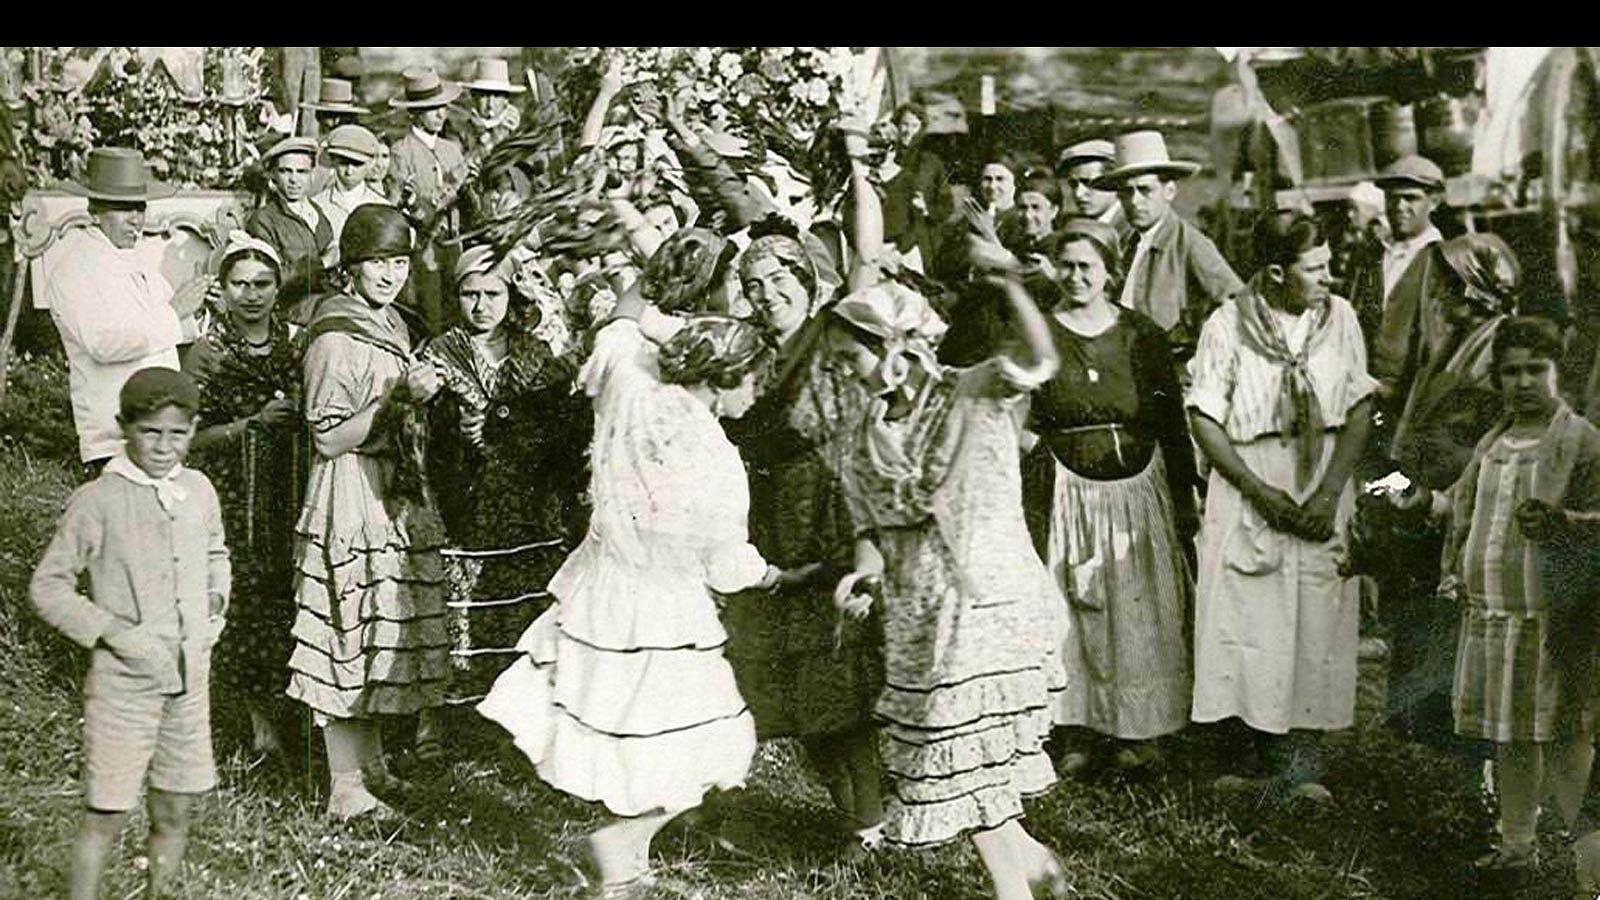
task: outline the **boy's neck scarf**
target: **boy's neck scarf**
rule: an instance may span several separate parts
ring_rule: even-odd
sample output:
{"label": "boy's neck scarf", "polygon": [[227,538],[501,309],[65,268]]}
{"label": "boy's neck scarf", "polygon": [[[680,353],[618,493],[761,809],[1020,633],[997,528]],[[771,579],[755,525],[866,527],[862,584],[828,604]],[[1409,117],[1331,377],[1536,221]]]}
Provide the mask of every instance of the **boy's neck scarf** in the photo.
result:
{"label": "boy's neck scarf", "polygon": [[1264,280],[1259,273],[1246,289],[1236,297],[1242,339],[1246,346],[1262,357],[1284,367],[1277,419],[1297,441],[1297,487],[1304,490],[1320,461],[1325,424],[1320,403],[1307,367],[1309,357],[1330,332],[1330,303],[1324,302],[1315,312],[1310,331],[1298,353],[1292,352],[1262,289]]}
{"label": "boy's neck scarf", "polygon": [[188,492],[176,482],[177,476],[186,470],[181,463],[176,465],[165,475],[160,478],[153,477],[133,463],[124,450],[106,464],[105,471],[118,475],[136,484],[154,488],[158,502],[164,512],[171,514],[177,504],[188,498]]}

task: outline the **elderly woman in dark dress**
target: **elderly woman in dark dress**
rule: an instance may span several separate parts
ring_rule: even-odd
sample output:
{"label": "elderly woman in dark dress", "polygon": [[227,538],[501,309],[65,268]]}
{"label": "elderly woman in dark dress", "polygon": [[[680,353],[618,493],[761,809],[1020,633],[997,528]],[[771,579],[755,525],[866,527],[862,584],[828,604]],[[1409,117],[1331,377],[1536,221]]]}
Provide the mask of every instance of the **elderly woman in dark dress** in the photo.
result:
{"label": "elderly woman in dark dress", "polygon": [[462,323],[433,339],[420,352],[438,363],[443,383],[441,398],[430,409],[429,479],[453,547],[448,553],[455,599],[482,605],[468,608],[455,640],[466,649],[508,648],[545,605],[543,589],[561,562],[563,547],[573,545],[585,526],[584,455],[592,425],[587,402],[572,389],[575,366],[533,333],[542,315],[535,305],[513,294],[505,265],[495,266],[491,247],[474,247],[461,255],[454,276]]}
{"label": "elderly woman in dark dress", "polygon": [[[1063,592],[1071,625],[1062,655],[1069,681],[1057,704],[1055,724],[1107,736],[1125,744],[1117,755],[1118,765],[1135,766],[1154,761],[1156,748],[1148,740],[1177,731],[1187,723],[1192,682],[1186,617],[1192,582],[1189,563],[1196,524],[1193,496],[1195,464],[1179,390],[1164,333],[1149,318],[1111,302],[1107,289],[1119,272],[1116,231],[1093,219],[1074,219],[1056,236],[1053,256],[1060,280],[1062,302],[1047,318],[1061,366],[1056,375],[1031,396],[1030,428],[1040,439],[1024,465],[1025,509],[1035,545]],[[1092,741],[1072,741],[1063,763],[1069,772],[1081,770],[1091,761]]]}
{"label": "elderly woman in dark dress", "polygon": [[228,628],[216,649],[214,674],[231,696],[242,699],[252,724],[254,749],[259,753],[284,751],[279,728],[288,660],[293,648],[294,528],[307,465],[305,435],[296,412],[300,362],[288,325],[275,311],[282,264],[271,244],[236,230],[223,248],[219,276],[223,306],[185,360],[201,388],[200,428],[193,443],[193,463],[213,480],[221,500],[226,533],[234,561],[235,597]]}

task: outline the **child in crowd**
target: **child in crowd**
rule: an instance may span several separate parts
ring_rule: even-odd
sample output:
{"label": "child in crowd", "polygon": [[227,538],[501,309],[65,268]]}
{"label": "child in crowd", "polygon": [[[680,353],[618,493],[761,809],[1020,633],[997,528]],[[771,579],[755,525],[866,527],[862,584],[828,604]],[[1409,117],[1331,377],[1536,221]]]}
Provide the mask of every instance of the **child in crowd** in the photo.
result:
{"label": "child in crowd", "polygon": [[[1588,532],[1600,507],[1600,431],[1561,401],[1555,380],[1562,342],[1555,324],[1536,318],[1509,318],[1492,341],[1492,372],[1505,406],[1505,418],[1479,442],[1470,465],[1449,492],[1433,493],[1434,514],[1450,513],[1440,593],[1463,602],[1453,694],[1455,729],[1460,736],[1496,742],[1495,787],[1499,802],[1499,847],[1477,862],[1482,870],[1526,870],[1535,860],[1535,830],[1541,799],[1553,795],[1566,827],[1574,826],[1585,794],[1594,754],[1593,741],[1596,565]],[[1421,506],[1423,497],[1415,495],[1396,500],[1402,508]]]}
{"label": "child in crowd", "polygon": [[[191,376],[170,369],[145,367],[132,375],[121,390],[119,421],[125,440],[124,450],[108,462],[100,476],[75,491],[31,580],[30,599],[43,620],[93,653],[84,689],[84,782],[86,813],[73,847],[70,896],[75,900],[96,898],[106,861],[148,774],[150,830],[147,845],[150,896],[164,896],[180,866],[195,798],[216,786],[209,716],[209,665],[212,647],[222,631],[232,575],[218,498],[208,478],[184,466],[201,399]],[[88,573],[89,597],[77,591],[78,578]]]}

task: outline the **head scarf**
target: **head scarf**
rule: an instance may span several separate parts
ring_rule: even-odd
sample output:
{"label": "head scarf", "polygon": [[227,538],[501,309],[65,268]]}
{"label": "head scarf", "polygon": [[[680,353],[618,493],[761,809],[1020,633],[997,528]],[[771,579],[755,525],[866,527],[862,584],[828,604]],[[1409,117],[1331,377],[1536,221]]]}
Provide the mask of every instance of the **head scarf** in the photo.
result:
{"label": "head scarf", "polygon": [[1280,391],[1278,421],[1297,444],[1297,487],[1303,489],[1314,474],[1322,455],[1325,426],[1322,409],[1307,367],[1308,358],[1329,334],[1331,303],[1325,302],[1313,312],[1315,319],[1299,353],[1292,352],[1263,293],[1266,275],[1263,269],[1235,299],[1239,315],[1240,332],[1244,342],[1252,351],[1284,368]]}
{"label": "head scarf", "polygon": [[1443,258],[1465,287],[1466,297],[1492,307],[1497,312],[1511,312],[1515,306],[1515,296],[1520,280],[1520,265],[1515,254],[1500,236],[1486,233],[1475,233],[1461,236],[1444,242],[1440,247]]}
{"label": "head scarf", "polygon": [[466,278],[473,275],[487,274],[501,279],[509,284],[510,280],[511,263],[509,255],[497,262],[494,257],[494,248],[486,244],[468,248],[459,258],[454,269],[453,281],[458,286]]}
{"label": "head scarf", "polygon": [[228,233],[225,244],[216,254],[214,268],[219,275],[227,259],[238,253],[249,251],[256,251],[270,259],[276,268],[282,270],[282,260],[277,250],[269,243],[239,229],[234,229]]}
{"label": "head scarf", "polygon": [[887,389],[894,390],[906,382],[912,365],[919,366],[936,378],[942,371],[934,349],[948,327],[923,296],[896,282],[885,281],[852,293],[833,305],[832,312],[840,319],[880,339],[883,345],[879,372]]}
{"label": "head scarf", "polygon": [[683,228],[668,237],[650,258],[642,275],[641,294],[667,312],[692,311],[704,308],[704,295],[710,290],[730,242],[719,234],[704,228]]}
{"label": "head scarf", "polygon": [[752,370],[761,357],[771,349],[762,331],[750,323],[728,316],[713,314],[690,316],[685,325],[659,349],[658,359],[663,381],[680,384],[710,383],[715,387],[724,387]]}

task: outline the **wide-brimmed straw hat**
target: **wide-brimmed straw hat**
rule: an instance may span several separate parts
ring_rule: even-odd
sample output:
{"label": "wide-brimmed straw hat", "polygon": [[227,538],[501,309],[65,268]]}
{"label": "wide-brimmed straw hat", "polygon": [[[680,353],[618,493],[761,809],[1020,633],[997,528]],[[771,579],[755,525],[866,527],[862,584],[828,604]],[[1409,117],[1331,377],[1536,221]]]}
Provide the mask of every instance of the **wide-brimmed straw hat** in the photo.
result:
{"label": "wide-brimmed straw hat", "polygon": [[404,84],[403,96],[389,99],[390,106],[402,109],[425,109],[447,105],[461,95],[462,87],[454,83],[443,81],[435,70],[430,67],[409,69],[402,73]]}
{"label": "wide-brimmed straw hat", "polygon": [[176,193],[176,188],[152,179],[141,152],[135,149],[119,147],[98,147],[91,150],[87,162],[85,178],[82,182],[69,182],[66,188],[69,192],[96,200],[135,203],[168,197]]}
{"label": "wide-brimmed straw hat", "polygon": [[1200,163],[1171,159],[1163,136],[1159,131],[1147,130],[1127,133],[1116,137],[1114,143],[1115,155],[1113,167],[1097,179],[1097,184],[1113,184],[1145,174],[1154,174],[1178,178],[1192,176],[1201,169]]}
{"label": "wide-brimmed straw hat", "polygon": [[475,61],[472,79],[464,83],[467,90],[492,93],[523,93],[527,88],[511,82],[509,78],[509,66],[506,60],[499,58],[483,58]]}
{"label": "wide-brimmed straw hat", "polygon": [[303,108],[319,112],[342,113],[361,115],[367,114],[370,109],[356,104],[352,81],[338,78],[323,78],[320,83],[320,92],[318,100],[301,103]]}

